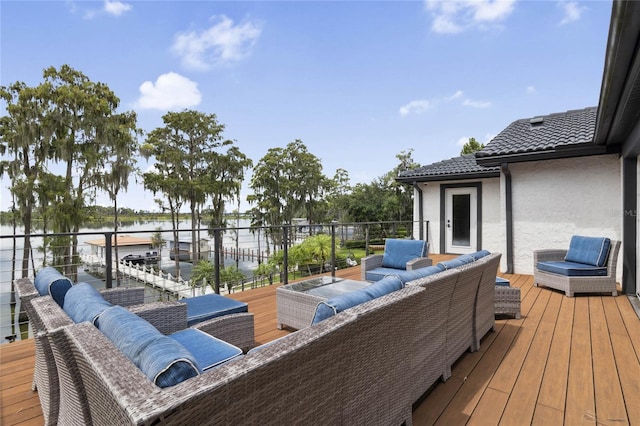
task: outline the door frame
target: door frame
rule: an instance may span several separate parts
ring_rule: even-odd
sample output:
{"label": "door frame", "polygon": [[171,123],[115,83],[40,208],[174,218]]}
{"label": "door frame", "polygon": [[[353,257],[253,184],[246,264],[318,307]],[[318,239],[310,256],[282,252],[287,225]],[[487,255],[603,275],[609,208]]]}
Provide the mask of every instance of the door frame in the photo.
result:
{"label": "door frame", "polygon": [[[476,204],[476,217],[477,221],[476,228],[476,245],[475,250],[478,251],[482,246],[482,182],[467,182],[469,183],[446,184],[440,184],[440,254],[446,254],[446,201],[446,190],[449,189],[472,188],[476,190],[477,199]],[[474,247],[471,248],[473,251]]]}

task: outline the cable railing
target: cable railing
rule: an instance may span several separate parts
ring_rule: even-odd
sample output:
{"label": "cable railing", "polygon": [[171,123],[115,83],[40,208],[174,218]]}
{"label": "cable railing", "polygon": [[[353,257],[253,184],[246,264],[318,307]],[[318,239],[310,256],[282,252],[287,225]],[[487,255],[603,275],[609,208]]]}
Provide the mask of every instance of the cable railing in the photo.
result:
{"label": "cable railing", "polygon": [[0,336],[2,343],[29,337],[28,321],[18,302],[13,284],[16,279],[24,277],[33,279],[38,270],[46,266],[54,266],[75,282],[86,282],[99,289],[118,287],[145,287],[145,302],[173,300],[213,293],[225,294],[242,291],[322,273],[335,275],[336,270],[357,265],[362,257],[383,249],[385,238],[411,238],[428,240],[428,222],[384,222],[311,224],[299,219],[292,224],[264,227],[251,227],[246,219],[237,218],[234,227],[208,229],[203,227],[191,228],[189,222],[175,232],[168,221],[140,221],[120,224],[117,233],[109,225],[74,233],[31,233],[27,239],[19,228],[1,225],[0,242]]}

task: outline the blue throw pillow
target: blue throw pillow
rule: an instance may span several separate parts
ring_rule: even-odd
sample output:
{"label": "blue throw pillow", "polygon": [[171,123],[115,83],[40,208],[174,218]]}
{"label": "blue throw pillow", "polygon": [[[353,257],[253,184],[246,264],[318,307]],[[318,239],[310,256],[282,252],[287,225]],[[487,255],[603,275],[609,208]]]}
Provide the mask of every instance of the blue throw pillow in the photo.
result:
{"label": "blue throw pillow", "polygon": [[34,285],[40,295],[50,295],[59,306],[63,308],[66,293],[73,285],[72,281],[66,277],[53,267],[49,267],[42,268],[36,275],[34,281]]}
{"label": "blue throw pillow", "polygon": [[122,307],[114,306],[104,311],[100,317],[99,328],[108,339],[121,351],[153,382],[161,388],[172,386],[200,374],[201,370],[192,354],[181,344],[167,336],[162,335],[153,325]]}
{"label": "blue throw pillow", "polygon": [[403,288],[403,283],[397,276],[388,276],[371,285],[359,290],[334,297],[322,302],[317,305],[312,324],[316,324],[341,312],[347,309],[385,295]]}
{"label": "blue throw pillow", "polygon": [[439,265],[430,266],[417,269],[416,270],[400,271],[394,275],[398,277],[405,283],[426,277],[433,274],[441,272],[445,270],[444,266],[437,264]]}
{"label": "blue throw pillow", "polygon": [[425,257],[427,249],[427,242],[422,240],[390,239],[385,240],[385,248],[382,263],[382,267],[406,270],[406,263],[416,258]]}
{"label": "blue throw pillow", "polygon": [[469,255],[462,255],[448,261],[440,262],[439,261],[438,265],[444,267],[446,270],[451,269],[471,263],[477,259]]}
{"label": "blue throw pillow", "polygon": [[103,311],[112,306],[109,302],[106,301],[103,297],[94,287],[87,283],[79,283],[70,288],[66,295],[64,302],[63,309],[75,323],[79,323],[87,321],[97,326],[97,322],[98,318]]}
{"label": "blue throw pillow", "polygon": [[601,267],[605,266],[609,252],[610,242],[609,238],[573,236],[570,242],[570,246],[564,261],[580,263]]}
{"label": "blue throw pillow", "polygon": [[482,250],[475,252],[468,255],[474,258],[474,260],[478,260],[492,253],[486,250]]}

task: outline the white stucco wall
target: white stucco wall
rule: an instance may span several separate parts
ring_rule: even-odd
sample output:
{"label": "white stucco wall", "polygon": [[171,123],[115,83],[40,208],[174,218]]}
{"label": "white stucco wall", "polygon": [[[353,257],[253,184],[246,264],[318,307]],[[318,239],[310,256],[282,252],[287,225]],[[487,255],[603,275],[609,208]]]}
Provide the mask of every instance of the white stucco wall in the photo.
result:
{"label": "white stucco wall", "polygon": [[[551,248],[567,248],[572,235],[606,236],[617,240],[621,240],[621,162],[616,154],[608,155],[509,164],[512,180],[514,231],[514,273],[533,274],[533,250]],[[618,278],[621,279],[621,256],[619,256]]]}
{"label": "white stucco wall", "polygon": [[[493,251],[502,251],[502,243],[504,239],[504,228],[501,224],[500,199],[500,178],[487,179],[466,181],[462,180],[424,183],[419,184],[423,192],[423,208],[424,220],[428,221],[428,235],[430,243],[430,253],[440,253],[440,228],[442,224],[440,214],[440,187],[447,184],[482,183],[482,249]],[[417,194],[414,198],[414,220],[418,222],[418,199]]]}

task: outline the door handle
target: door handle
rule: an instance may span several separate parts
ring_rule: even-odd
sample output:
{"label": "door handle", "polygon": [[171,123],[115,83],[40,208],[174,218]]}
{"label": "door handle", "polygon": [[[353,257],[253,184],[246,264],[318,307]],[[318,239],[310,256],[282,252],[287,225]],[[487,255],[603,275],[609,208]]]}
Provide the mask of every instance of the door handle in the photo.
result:
{"label": "door handle", "polygon": [[450,220],[447,220],[447,227],[450,228],[451,227]]}

